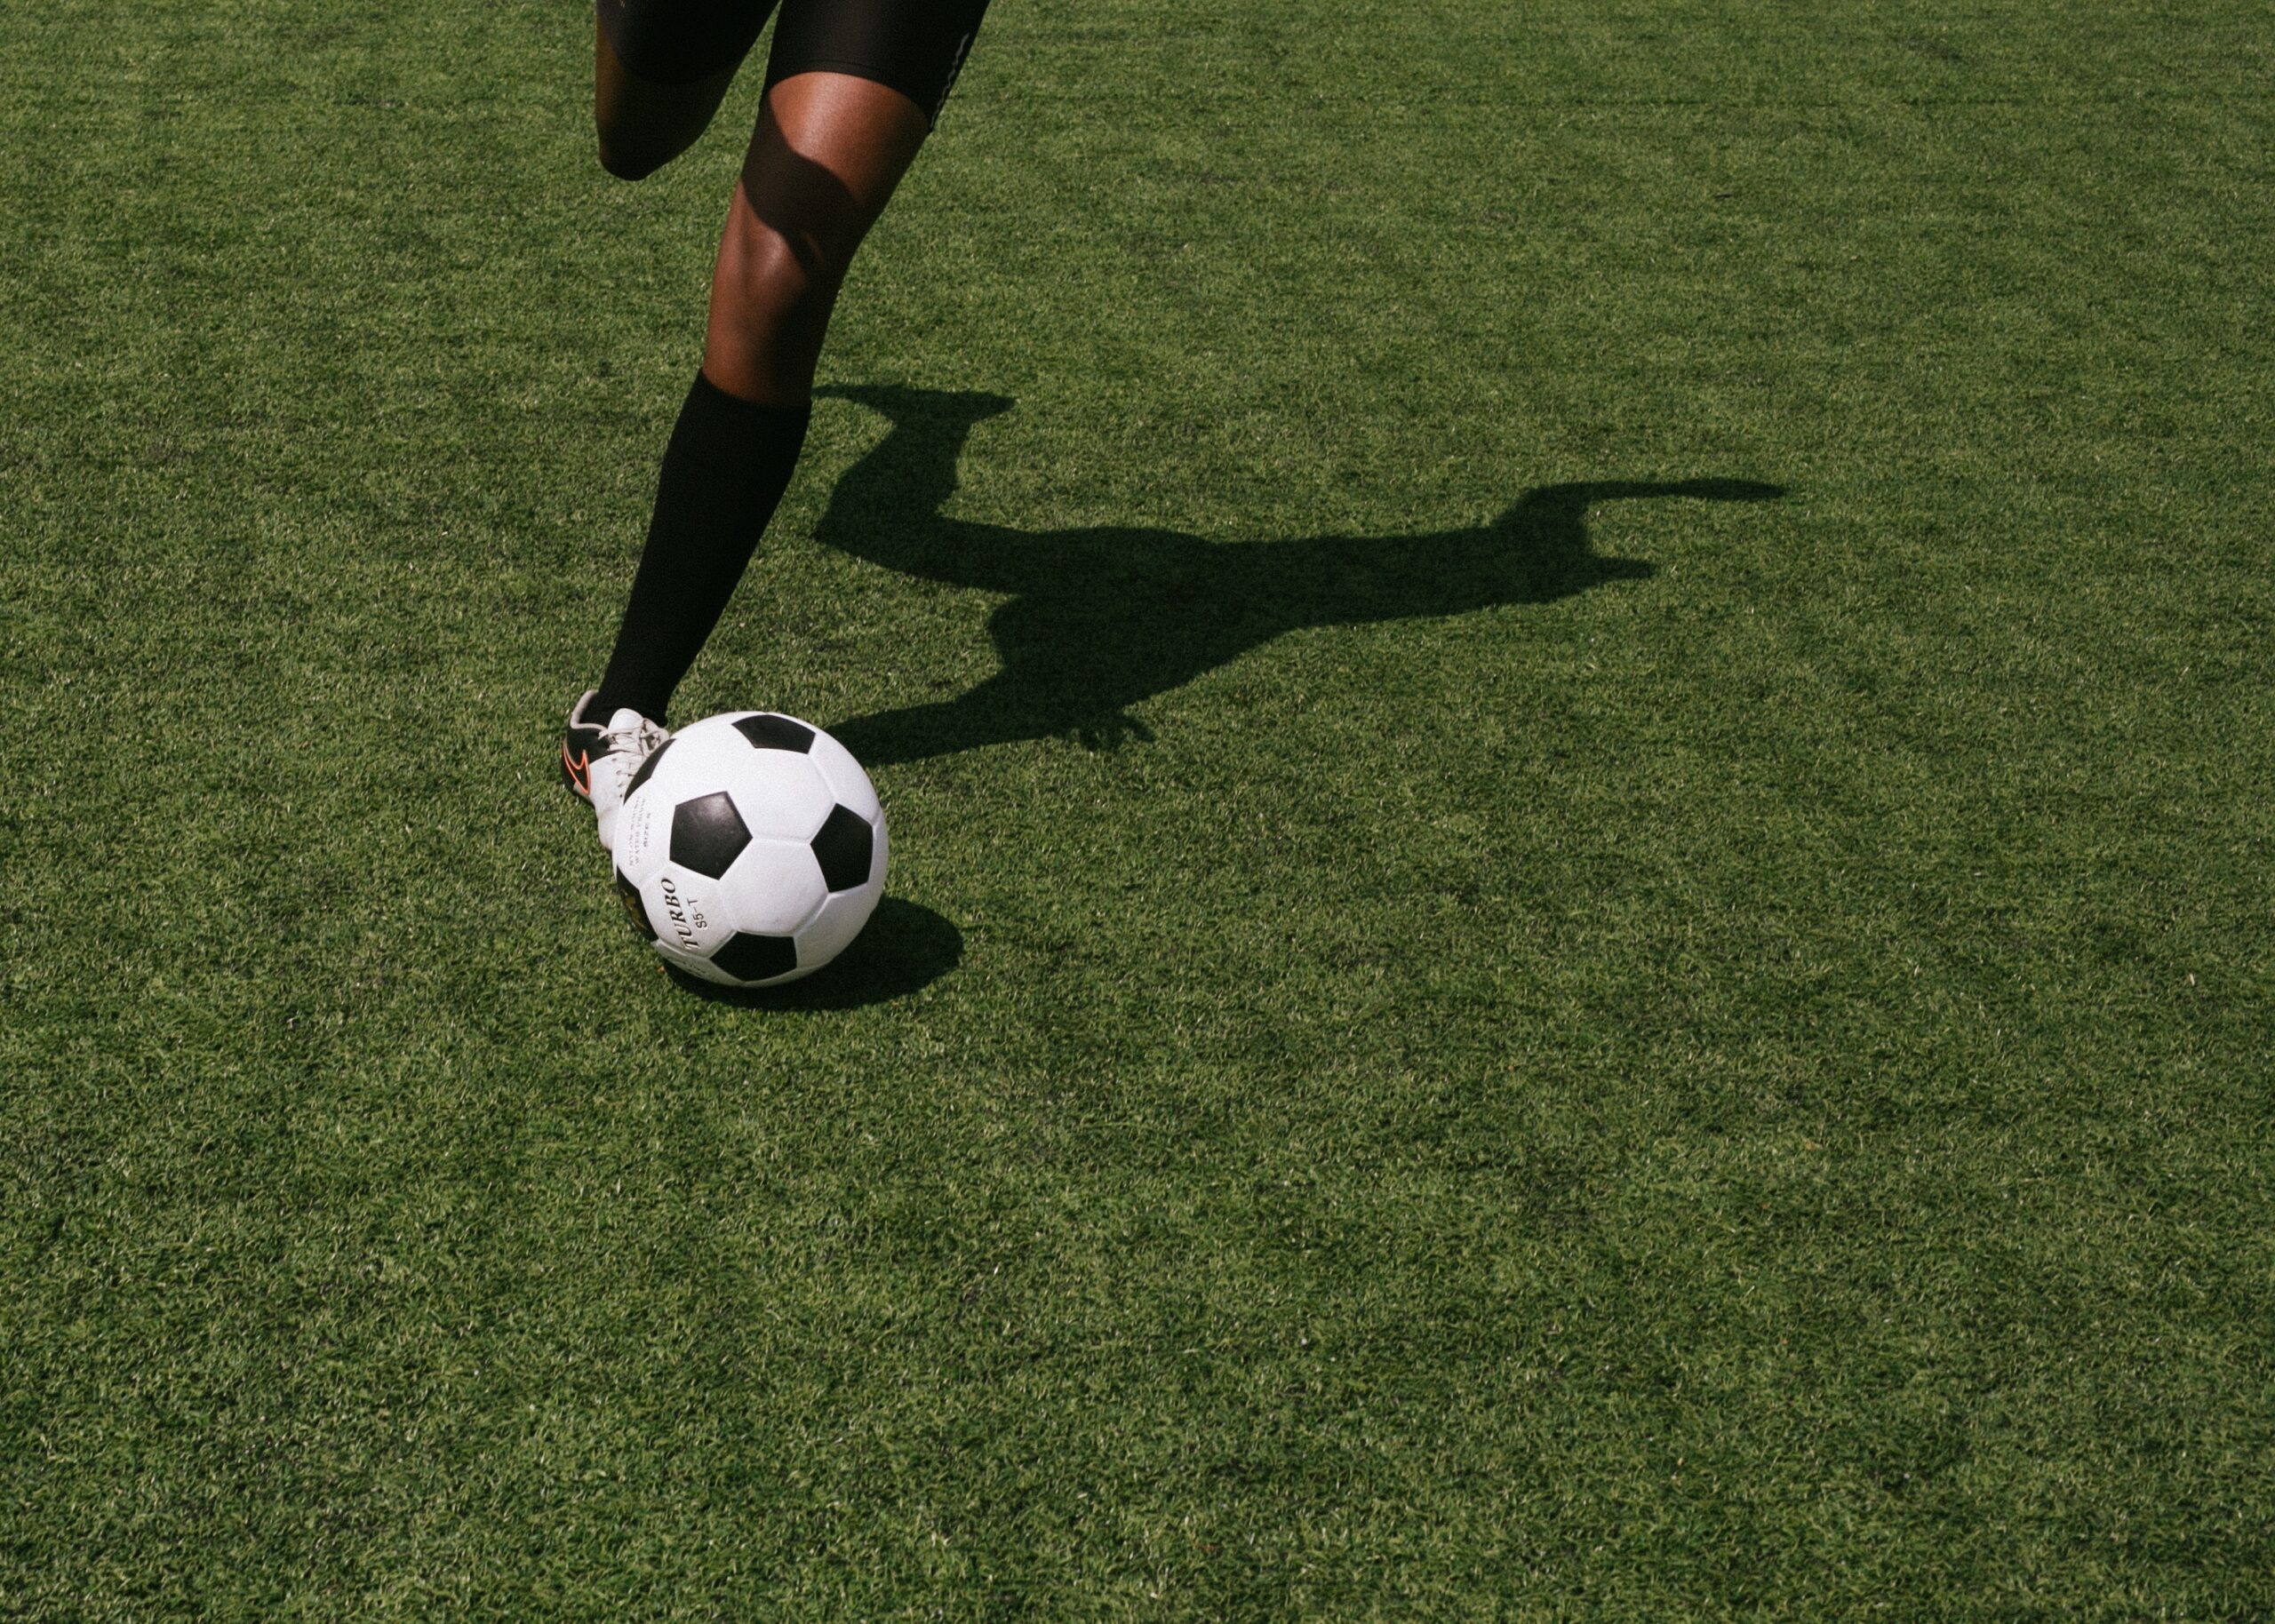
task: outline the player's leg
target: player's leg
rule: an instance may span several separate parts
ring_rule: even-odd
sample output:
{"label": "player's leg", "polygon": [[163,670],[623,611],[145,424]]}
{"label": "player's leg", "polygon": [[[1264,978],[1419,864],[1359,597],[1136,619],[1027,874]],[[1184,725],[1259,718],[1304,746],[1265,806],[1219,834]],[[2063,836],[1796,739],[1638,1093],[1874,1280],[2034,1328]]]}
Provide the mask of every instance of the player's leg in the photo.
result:
{"label": "player's leg", "polygon": [[[628,706],[658,719],[717,620],[787,482],[802,444],[813,371],[835,300],[855,252],[919,149],[962,60],[984,4],[930,0],[788,0],[778,20],[768,91],[730,203],[714,270],[703,369],[693,383],[667,449],[648,542],[600,694],[604,711]],[[859,71],[813,68],[821,60]]]}
{"label": "player's leg", "polygon": [[770,0],[597,0],[595,19],[594,115],[600,161],[608,172],[626,179],[643,179],[688,148],[707,127],[772,7]]}
{"label": "player's leg", "polygon": [[[687,149],[707,126],[772,8],[773,0],[596,0],[594,111],[600,160],[606,170],[622,179],[639,179]],[[595,808],[603,845],[611,844],[615,814],[639,765],[668,736],[659,722],[633,709],[610,706],[598,690],[587,690],[572,709],[563,736],[559,766],[565,784]]]}
{"label": "player's leg", "polygon": [[834,74],[802,74],[770,89],[734,194],[714,271],[703,367],[692,383],[666,450],[650,531],[611,656],[591,709],[597,717],[628,710],[660,721],[675,690],[714,629],[793,473],[805,438],[812,374],[832,308],[854,251],[923,139],[930,123],[906,96],[870,80]]}
{"label": "player's leg", "polygon": [[833,307],[856,251],[922,145],[962,60],[986,0],[789,0],[778,28],[768,92],[732,197],[715,267],[703,365],[690,388],[666,451],[650,533],[608,668],[587,714],[660,720],[675,689],[716,624],[788,482],[804,440],[813,371]]}
{"label": "player's leg", "polygon": [[930,127],[927,115],[904,93],[874,80],[836,72],[808,72],[771,84],[731,200],[714,271],[702,371],[714,384],[737,398],[783,407],[805,405],[829,319],[855,253],[921,147]]}

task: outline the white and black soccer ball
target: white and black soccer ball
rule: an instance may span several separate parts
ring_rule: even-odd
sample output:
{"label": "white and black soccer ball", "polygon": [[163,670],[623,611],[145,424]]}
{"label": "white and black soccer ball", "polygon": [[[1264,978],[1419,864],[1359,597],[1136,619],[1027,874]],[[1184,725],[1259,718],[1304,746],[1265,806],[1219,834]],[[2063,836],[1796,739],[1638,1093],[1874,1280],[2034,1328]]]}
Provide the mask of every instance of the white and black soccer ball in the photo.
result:
{"label": "white and black soccer ball", "polygon": [[731,986],[767,986],[798,979],[830,961],[855,938],[882,895],[888,842],[882,808],[866,773],[842,744],[810,723],[772,712],[738,712],[707,717],[682,729],[648,758],[632,779],[615,829],[615,886],[636,929],[668,963],[703,979]]}

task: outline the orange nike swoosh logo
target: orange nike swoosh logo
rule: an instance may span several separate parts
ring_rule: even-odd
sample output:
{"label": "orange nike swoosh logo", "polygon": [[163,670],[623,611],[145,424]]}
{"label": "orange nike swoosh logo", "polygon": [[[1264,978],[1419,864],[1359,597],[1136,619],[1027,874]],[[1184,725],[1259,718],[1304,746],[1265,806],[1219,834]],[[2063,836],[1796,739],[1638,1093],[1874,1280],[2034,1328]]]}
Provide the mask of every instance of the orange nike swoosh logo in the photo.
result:
{"label": "orange nike swoosh logo", "polygon": [[578,792],[589,797],[589,752],[581,752],[574,759],[571,758],[565,740],[562,747],[563,764]]}

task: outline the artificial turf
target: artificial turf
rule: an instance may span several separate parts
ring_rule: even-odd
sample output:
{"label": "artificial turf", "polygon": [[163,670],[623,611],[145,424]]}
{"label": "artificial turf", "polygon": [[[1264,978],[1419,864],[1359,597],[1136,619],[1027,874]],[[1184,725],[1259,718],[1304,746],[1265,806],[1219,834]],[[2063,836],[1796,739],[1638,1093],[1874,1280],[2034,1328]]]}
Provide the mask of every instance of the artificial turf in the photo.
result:
{"label": "artificial turf", "polygon": [[689,156],[637,187],[607,180],[589,150],[589,15],[574,4],[44,4],[0,9],[0,280],[11,338],[0,470],[0,1615],[26,1618],[2261,1618],[2275,1611],[2271,420],[2275,34],[2257,4],[1424,4],[1000,0],[940,129],[855,269],[800,477],[678,714],[763,705],[830,726],[870,761],[894,832],[890,899],[846,959],[786,996],[706,999],[671,981],[623,929],[589,826],[550,777],[561,713],[603,660],[698,331],[710,252],[755,83]]}

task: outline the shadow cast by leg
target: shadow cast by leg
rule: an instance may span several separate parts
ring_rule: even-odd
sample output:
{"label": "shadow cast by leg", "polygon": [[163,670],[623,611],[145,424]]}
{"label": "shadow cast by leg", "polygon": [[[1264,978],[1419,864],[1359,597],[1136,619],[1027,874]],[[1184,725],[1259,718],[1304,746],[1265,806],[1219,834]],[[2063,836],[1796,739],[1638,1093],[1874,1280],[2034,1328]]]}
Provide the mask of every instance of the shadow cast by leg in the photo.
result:
{"label": "shadow cast by leg", "polygon": [[1778,485],[1736,478],[1573,482],[1531,488],[1489,523],[1437,532],[1225,544],[1177,531],[1117,526],[1032,532],[949,516],[962,449],[974,427],[1012,409],[1002,394],[840,386],[817,394],[857,402],[888,419],[890,432],[843,474],[815,532],[822,543],[906,575],[1007,595],[987,623],[1001,664],[994,673],[954,698],[840,720],[830,729],[871,768],[1027,739],[1064,736],[1097,750],[1151,738],[1133,708],[1294,630],[1458,614],[1500,605],[1550,603],[1610,583],[1650,578],[1654,564],[1596,553],[1586,521],[1592,506],[1616,501],[1760,502],[1784,495]]}

